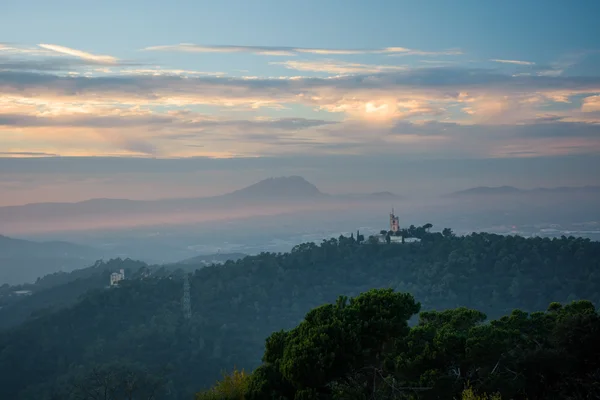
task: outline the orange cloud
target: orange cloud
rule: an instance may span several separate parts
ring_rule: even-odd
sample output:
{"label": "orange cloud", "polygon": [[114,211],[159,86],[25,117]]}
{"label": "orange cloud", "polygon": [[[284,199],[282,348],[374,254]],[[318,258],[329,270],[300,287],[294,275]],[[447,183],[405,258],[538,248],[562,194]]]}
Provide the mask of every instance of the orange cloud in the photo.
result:
{"label": "orange cloud", "polygon": [[[455,138],[466,135],[455,129],[452,141],[445,132],[417,134],[415,126],[401,125],[410,130],[400,134],[397,127],[401,121],[453,121],[465,126],[475,124],[493,129],[496,125],[518,125],[537,118],[545,105],[568,101],[576,94],[593,94],[584,100],[581,111],[566,103],[560,118],[583,118],[582,111],[594,111],[600,80],[594,78],[574,79],[567,77],[517,77],[451,68],[404,69],[400,67],[334,62],[291,64],[298,68],[319,69],[349,68],[346,72],[374,68],[380,71],[323,78],[295,77],[270,78],[250,77],[189,76],[185,72],[152,74],[146,72],[87,77],[0,71],[0,152],[77,154],[90,149],[99,154],[149,155],[159,157],[202,155],[215,156],[290,154],[305,152],[350,152],[390,150],[390,144],[424,151],[440,142],[460,146]],[[481,151],[500,144],[493,142],[475,144]],[[312,118],[292,118],[299,110]],[[86,53],[81,57],[104,57]],[[332,124],[334,118],[342,122]]]}
{"label": "orange cloud", "polygon": [[66,47],[52,44],[39,44],[38,46],[44,49],[63,54],[72,56],[99,63],[100,64],[109,64],[107,65],[117,64],[118,59],[114,57],[105,55],[98,55],[92,54],[87,52]]}
{"label": "orange cloud", "polygon": [[583,100],[581,110],[584,112],[595,112],[600,111],[600,95],[597,95],[593,96],[587,97]]}

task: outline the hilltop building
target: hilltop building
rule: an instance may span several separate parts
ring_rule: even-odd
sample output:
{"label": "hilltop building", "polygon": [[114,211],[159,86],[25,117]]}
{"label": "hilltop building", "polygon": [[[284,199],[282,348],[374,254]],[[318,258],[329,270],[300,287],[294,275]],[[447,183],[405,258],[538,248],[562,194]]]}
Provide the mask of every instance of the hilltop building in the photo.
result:
{"label": "hilltop building", "polygon": [[421,239],[413,237],[406,237],[406,230],[402,232],[399,225],[399,217],[395,215],[393,207],[392,211],[389,215],[389,231],[382,230],[379,235],[373,235],[372,238],[376,240],[380,243],[403,243],[420,242]]}
{"label": "hilltop building", "polygon": [[399,217],[398,217],[394,214],[394,210],[392,207],[392,211],[390,214],[390,231],[394,233],[394,234],[399,231]]}
{"label": "hilltop building", "polygon": [[124,269],[120,269],[120,271],[118,272],[111,273],[110,278],[110,286],[117,286],[120,281],[125,279]]}

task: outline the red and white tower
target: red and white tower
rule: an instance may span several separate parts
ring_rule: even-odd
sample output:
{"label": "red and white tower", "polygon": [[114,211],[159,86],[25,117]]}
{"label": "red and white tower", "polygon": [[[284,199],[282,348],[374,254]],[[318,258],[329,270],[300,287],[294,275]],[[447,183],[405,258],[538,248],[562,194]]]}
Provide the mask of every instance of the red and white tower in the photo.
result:
{"label": "red and white tower", "polygon": [[395,233],[399,231],[399,218],[394,214],[394,210],[392,207],[392,211],[390,214],[390,230]]}

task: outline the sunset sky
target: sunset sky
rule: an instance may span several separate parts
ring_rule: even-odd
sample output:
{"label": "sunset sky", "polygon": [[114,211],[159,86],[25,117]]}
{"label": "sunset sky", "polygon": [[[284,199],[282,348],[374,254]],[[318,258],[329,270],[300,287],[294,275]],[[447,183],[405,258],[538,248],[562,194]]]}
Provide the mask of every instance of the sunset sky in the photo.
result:
{"label": "sunset sky", "polygon": [[600,30],[598,1],[399,1],[310,0],[298,1],[146,1],[3,0],[0,11],[0,206],[43,201],[77,201],[92,197],[147,198],[214,194],[243,186],[268,176],[299,174],[331,191],[391,190],[400,192],[405,187],[430,193],[483,184],[512,184],[520,187],[600,184]]}

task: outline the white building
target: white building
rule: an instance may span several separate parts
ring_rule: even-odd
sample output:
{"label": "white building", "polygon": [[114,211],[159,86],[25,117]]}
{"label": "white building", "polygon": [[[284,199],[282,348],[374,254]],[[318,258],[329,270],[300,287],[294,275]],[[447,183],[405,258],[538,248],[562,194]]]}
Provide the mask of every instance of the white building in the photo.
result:
{"label": "white building", "polygon": [[[390,236],[390,243],[403,243],[402,238],[401,236]],[[379,243],[387,243],[387,239],[386,236],[388,235],[374,235],[377,239]],[[409,243],[420,242],[421,240],[422,239],[414,238],[404,238],[404,243]]]}
{"label": "white building", "polygon": [[117,286],[120,281],[125,279],[124,269],[120,269],[120,271],[119,272],[115,272],[110,275],[110,286]]}
{"label": "white building", "polygon": [[13,291],[12,293],[17,296],[27,296],[32,294],[32,291],[30,290],[16,290],[18,291]]}
{"label": "white building", "polygon": [[402,237],[400,236],[390,236],[390,242],[393,243],[402,243]]}

